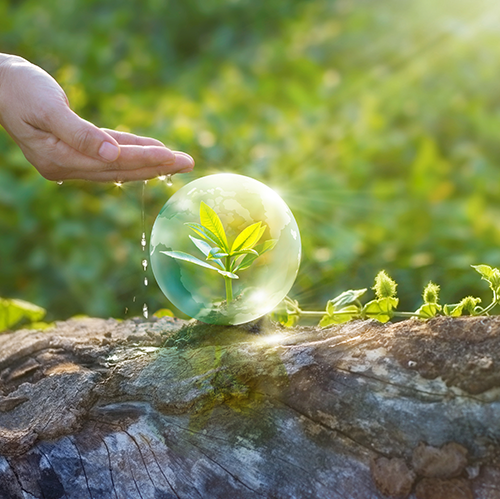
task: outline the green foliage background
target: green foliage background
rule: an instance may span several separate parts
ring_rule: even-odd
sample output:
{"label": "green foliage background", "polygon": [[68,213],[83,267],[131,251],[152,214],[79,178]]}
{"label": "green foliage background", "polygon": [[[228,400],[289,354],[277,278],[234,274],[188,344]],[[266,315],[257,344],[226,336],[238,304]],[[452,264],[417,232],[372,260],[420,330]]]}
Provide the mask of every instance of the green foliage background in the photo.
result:
{"label": "green foliage background", "polygon": [[0,0],[0,51],[21,55],[47,70],[62,84],[75,111],[98,125],[154,136],[172,147],[191,153],[198,163],[194,174],[175,176],[172,189],[157,180],[142,184],[111,185],[69,182],[59,186],[41,178],[3,130],[0,135],[0,296],[22,298],[48,308],[50,318],[65,318],[78,313],[102,316],[140,315],[145,300],[153,310],[168,305],[148,269],[151,286],[144,288],[140,239],[144,224],[148,235],[157,212],[174,191],[193,178],[226,170],[249,175],[277,189],[295,214],[303,237],[303,264],[291,295],[305,307],[317,308],[344,289],[368,287],[381,267],[398,281],[401,310],[419,307],[421,289],[430,278],[441,284],[443,301],[453,302],[470,293],[486,297],[489,291],[469,265],[476,263],[500,264],[500,80],[500,8],[495,1],[435,0],[209,0]]}

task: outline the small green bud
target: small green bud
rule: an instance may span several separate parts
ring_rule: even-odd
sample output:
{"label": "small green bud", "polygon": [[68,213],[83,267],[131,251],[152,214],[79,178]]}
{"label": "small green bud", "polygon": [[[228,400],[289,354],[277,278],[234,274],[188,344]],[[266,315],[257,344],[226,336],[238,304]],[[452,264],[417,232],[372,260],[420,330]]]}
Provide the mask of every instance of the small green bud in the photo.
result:
{"label": "small green bud", "polygon": [[440,286],[430,281],[425,288],[423,292],[423,297],[424,303],[429,304],[437,304],[439,299],[439,296]]}
{"label": "small green bud", "polygon": [[462,310],[463,311],[473,316],[476,306],[481,302],[481,298],[476,298],[471,296],[467,296],[460,301],[459,306]]}
{"label": "small green bud", "polygon": [[375,279],[375,284],[373,288],[375,292],[377,299],[394,297],[396,295],[396,291],[397,283],[392,279],[388,275],[383,269],[377,275]]}

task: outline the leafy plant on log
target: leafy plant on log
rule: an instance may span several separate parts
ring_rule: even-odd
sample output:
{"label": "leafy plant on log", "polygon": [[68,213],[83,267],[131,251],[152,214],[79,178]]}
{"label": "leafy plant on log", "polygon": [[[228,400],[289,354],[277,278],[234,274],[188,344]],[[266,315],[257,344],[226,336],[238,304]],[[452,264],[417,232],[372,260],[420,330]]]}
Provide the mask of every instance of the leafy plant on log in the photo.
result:
{"label": "leafy plant on log", "polygon": [[481,264],[472,266],[488,283],[493,295],[491,302],[485,307],[480,306],[481,299],[477,297],[467,296],[458,303],[439,305],[439,285],[429,281],[423,292],[423,304],[414,312],[397,311],[399,300],[396,295],[397,283],[384,271],[379,272],[375,279],[373,288],[376,298],[364,304],[359,299],[367,292],[367,288],[346,291],[326,303],[325,310],[317,311],[309,311],[301,309],[298,301],[286,297],[277,309],[270,315],[285,326],[292,326],[296,324],[300,317],[315,316],[321,318],[318,324],[322,327],[343,323],[353,319],[375,319],[384,323],[394,318],[412,318],[427,319],[440,315],[455,317],[463,315],[488,315],[500,302],[500,269]]}

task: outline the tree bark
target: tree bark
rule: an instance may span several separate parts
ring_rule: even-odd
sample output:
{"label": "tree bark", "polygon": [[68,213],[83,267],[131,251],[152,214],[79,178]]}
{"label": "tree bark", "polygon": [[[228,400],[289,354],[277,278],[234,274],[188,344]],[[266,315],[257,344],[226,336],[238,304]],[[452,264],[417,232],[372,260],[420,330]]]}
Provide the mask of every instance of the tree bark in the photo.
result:
{"label": "tree bark", "polygon": [[323,330],[310,327],[286,329],[265,320],[239,327],[212,326],[169,318],[125,321],[94,319],[69,320],[46,331],[22,330],[0,336],[0,498],[187,499],[196,498],[219,499],[276,498],[373,499],[391,497],[426,499],[500,499],[500,317],[443,318],[426,322],[415,320],[383,325],[373,321],[356,321]]}

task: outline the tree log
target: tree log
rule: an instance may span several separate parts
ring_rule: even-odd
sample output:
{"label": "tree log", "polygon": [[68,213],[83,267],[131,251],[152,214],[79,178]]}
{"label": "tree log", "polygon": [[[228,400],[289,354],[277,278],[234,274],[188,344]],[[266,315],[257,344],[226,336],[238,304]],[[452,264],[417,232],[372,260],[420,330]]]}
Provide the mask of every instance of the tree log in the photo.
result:
{"label": "tree log", "polygon": [[426,322],[415,320],[383,325],[374,321],[356,321],[323,330],[311,327],[284,328],[266,320],[239,327],[212,326],[170,318],[122,321],[95,319],[68,320],[46,331],[22,330],[0,336],[0,498],[19,499],[108,499],[222,499],[271,498],[380,499],[385,497],[427,499],[500,499],[500,317],[439,318]]}

